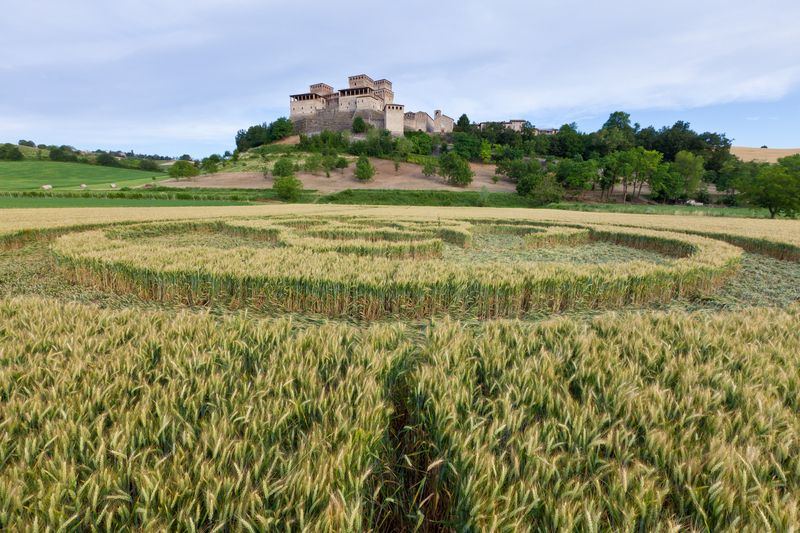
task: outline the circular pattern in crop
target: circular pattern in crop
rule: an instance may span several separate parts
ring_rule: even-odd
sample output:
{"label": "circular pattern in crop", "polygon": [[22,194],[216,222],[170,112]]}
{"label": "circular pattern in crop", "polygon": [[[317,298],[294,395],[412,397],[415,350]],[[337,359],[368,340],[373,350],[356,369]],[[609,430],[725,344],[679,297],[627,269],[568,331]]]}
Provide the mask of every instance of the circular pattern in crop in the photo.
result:
{"label": "circular pattern in crop", "polygon": [[404,220],[337,216],[315,217],[280,217],[125,225],[64,235],[52,247],[64,270],[76,280],[153,299],[185,302],[191,305],[222,305],[280,312],[307,312],[366,319],[393,316],[420,318],[443,314],[482,317],[514,317],[536,312],[588,308],[607,308],[665,302],[677,296],[700,296],[713,290],[737,268],[742,251],[737,247],[705,237],[645,229],[590,225],[560,225],[515,221],[422,219]]}

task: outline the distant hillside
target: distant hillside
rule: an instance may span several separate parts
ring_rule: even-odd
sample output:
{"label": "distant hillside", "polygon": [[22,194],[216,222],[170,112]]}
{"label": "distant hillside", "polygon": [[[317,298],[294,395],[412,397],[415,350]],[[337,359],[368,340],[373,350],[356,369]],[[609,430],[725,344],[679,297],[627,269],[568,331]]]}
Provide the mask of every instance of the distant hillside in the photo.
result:
{"label": "distant hillside", "polygon": [[753,147],[739,147],[735,146],[731,148],[731,153],[744,161],[757,161],[775,163],[778,159],[796,154],[800,154],[800,148],[784,149],[757,148]]}
{"label": "distant hillside", "polygon": [[78,189],[81,184],[85,184],[91,189],[108,189],[113,182],[119,187],[140,185],[146,183],[152,182],[154,177],[158,180],[168,177],[163,173],[143,171],[131,169],[75,163],[29,160],[22,161],[0,161],[0,191],[38,190],[43,185],[50,185],[55,189]]}

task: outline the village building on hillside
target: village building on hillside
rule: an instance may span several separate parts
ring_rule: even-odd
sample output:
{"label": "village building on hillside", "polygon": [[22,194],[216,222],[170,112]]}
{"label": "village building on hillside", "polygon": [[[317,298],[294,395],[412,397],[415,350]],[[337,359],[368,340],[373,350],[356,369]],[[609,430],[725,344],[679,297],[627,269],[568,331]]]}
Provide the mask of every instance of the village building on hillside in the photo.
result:
{"label": "village building on hillside", "polygon": [[[521,119],[511,119],[511,120],[499,122],[495,121],[482,122],[477,125],[481,131],[485,130],[489,125],[499,125],[517,132],[522,132],[525,128],[528,121]],[[548,128],[542,129],[533,127],[532,129],[534,135],[554,135],[558,133],[558,129],[552,128]]]}
{"label": "village building on hillside", "polygon": [[306,134],[316,134],[326,130],[341,131],[350,129],[355,118],[360,116],[369,124],[377,128],[385,129],[394,135],[401,135],[406,131],[421,131],[429,133],[449,133],[453,131],[454,121],[439,110],[435,110],[433,119],[427,112],[405,112],[405,105],[394,103],[394,94],[391,81],[385,79],[375,80],[364,74],[348,77],[348,87],[337,91],[331,86],[324,83],[317,83],[310,86],[309,92],[290,95],[290,119],[293,123],[296,132]]}

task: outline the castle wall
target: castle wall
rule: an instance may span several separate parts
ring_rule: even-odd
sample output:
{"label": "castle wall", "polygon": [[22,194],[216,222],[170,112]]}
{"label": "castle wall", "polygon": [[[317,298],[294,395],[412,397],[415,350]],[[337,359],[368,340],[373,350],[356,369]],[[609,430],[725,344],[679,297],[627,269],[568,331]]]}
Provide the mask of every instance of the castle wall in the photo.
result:
{"label": "castle wall", "polygon": [[290,102],[290,118],[302,116],[312,115],[325,108],[326,104],[325,100],[320,98],[311,98],[307,99],[296,99]]}
{"label": "castle wall", "polygon": [[405,129],[404,124],[404,106],[395,104],[387,104],[385,108],[385,129],[389,131],[392,134],[397,136],[402,135]]}
{"label": "castle wall", "polygon": [[334,131],[350,131],[352,127],[352,123],[356,116],[360,116],[369,124],[376,128],[382,129],[385,128],[385,118],[384,113],[372,110],[367,110],[348,112],[339,111],[338,109],[327,109],[312,115],[294,117],[292,120],[294,127],[296,133],[310,135],[318,134],[325,130]]}

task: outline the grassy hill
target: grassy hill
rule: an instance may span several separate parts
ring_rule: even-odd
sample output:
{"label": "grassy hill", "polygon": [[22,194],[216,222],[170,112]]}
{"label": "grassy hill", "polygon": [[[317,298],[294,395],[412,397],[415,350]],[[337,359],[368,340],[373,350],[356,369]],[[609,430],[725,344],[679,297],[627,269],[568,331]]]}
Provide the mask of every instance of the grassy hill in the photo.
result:
{"label": "grassy hill", "polygon": [[166,174],[129,169],[99,166],[77,163],[70,163],[46,161],[26,160],[24,161],[0,161],[0,191],[33,190],[38,189],[47,184],[52,185],[54,189],[79,189],[81,184],[85,184],[91,189],[108,189],[112,183],[116,183],[118,187],[140,185],[152,182],[154,176],[156,180],[167,178]]}

